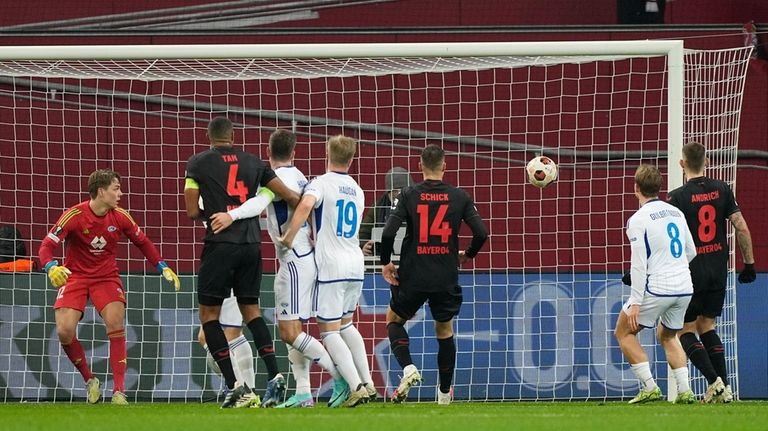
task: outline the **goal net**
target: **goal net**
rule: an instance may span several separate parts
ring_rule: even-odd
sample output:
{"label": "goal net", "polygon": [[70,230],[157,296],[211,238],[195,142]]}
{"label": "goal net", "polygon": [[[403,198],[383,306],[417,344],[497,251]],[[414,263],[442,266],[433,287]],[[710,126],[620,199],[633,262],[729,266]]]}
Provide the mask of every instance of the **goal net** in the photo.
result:
{"label": "goal net", "polygon": [[[203,349],[197,343],[196,279],[204,228],[186,218],[183,199],[185,160],[208,147],[205,128],[212,117],[226,114],[236,125],[236,145],[265,158],[268,135],[276,128],[292,129],[298,136],[295,164],[311,178],[325,173],[325,139],[341,132],[360,142],[352,173],[365,191],[369,207],[385,192],[385,175],[392,167],[403,167],[419,182],[418,155],[425,144],[439,144],[448,152],[446,181],[468,190],[489,227],[490,239],[478,257],[461,269],[464,305],[454,324],[458,351],[454,385],[457,400],[600,400],[633,397],[639,388],[612,334],[618,313],[629,292],[619,279],[631,260],[623,226],[638,204],[631,190],[634,170],[641,161],[658,164],[668,182],[665,190],[682,184],[682,173],[677,166],[683,141],[701,140],[711,152],[709,174],[734,185],[739,116],[749,49],[684,52],[680,41],[359,45],[0,47],[0,218],[20,229],[30,255],[36,256],[41,240],[64,209],[87,199],[86,179],[95,168],[113,168],[123,176],[122,202],[182,278],[182,292],[174,294],[127,240],[119,247],[119,265],[127,292],[128,371],[125,386],[130,400],[195,401],[215,398],[223,382],[206,368]],[[52,307],[56,294],[43,273],[0,273],[0,395],[3,400],[81,400],[85,395],[83,381],[58,344]],[[374,261],[369,266],[356,322],[364,336],[375,383],[382,397],[390,396],[402,373],[389,350],[385,320],[389,291]],[[408,324],[413,358],[425,379],[409,398],[433,401],[438,378],[434,331],[428,311],[421,311]],[[94,372],[111,390],[107,337],[100,319],[89,305],[77,331]],[[720,322],[733,388],[737,389],[735,301],[731,271],[725,312]],[[543,190],[527,184],[524,166],[529,159],[543,153],[559,163],[559,180]],[[265,265],[262,304],[267,319],[274,322],[272,284],[275,263],[273,246],[264,236]],[[649,330],[640,333],[659,382],[667,378],[666,363]],[[313,391],[320,397],[330,395],[330,377],[316,368],[312,372]],[[275,341],[282,373],[290,374],[285,346]],[[266,371],[257,359],[257,388],[264,388]],[[695,392],[702,394],[706,385],[695,373]],[[462,231],[463,244],[471,233]]]}

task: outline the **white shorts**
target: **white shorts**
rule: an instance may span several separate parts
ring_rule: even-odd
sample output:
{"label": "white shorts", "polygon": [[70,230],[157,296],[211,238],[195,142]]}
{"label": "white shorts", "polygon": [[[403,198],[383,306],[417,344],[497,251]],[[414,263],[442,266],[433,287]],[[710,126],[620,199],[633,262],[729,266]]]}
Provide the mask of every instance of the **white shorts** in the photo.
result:
{"label": "white shorts", "polygon": [[362,291],[363,281],[336,281],[334,282],[318,283],[318,296],[317,319],[324,321],[334,321],[339,320],[344,317],[351,317],[357,307]]}
{"label": "white shorts", "polygon": [[[673,330],[682,330],[684,323],[684,316],[691,299],[691,295],[683,296],[654,296],[646,292],[640,307],[638,319],[638,324],[647,328],[654,328],[660,318],[662,324],[668,329]],[[629,307],[625,302],[623,309],[626,313]]]}
{"label": "white shorts", "polygon": [[278,320],[307,320],[315,315],[313,306],[316,302],[317,297],[316,276],[316,266],[313,253],[304,256],[285,263],[281,262],[274,281],[275,305],[275,312]]}
{"label": "white shorts", "polygon": [[232,295],[223,301],[219,318],[220,325],[223,327],[243,327],[243,318],[238,305],[236,296]]}

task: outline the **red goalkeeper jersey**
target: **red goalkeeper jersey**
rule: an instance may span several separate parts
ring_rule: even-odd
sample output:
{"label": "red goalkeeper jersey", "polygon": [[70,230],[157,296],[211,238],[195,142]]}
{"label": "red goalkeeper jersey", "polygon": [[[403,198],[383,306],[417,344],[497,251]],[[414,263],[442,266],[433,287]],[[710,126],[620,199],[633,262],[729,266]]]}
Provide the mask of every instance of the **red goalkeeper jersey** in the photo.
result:
{"label": "red goalkeeper jersey", "polygon": [[65,242],[65,258],[63,264],[71,271],[73,277],[96,278],[117,277],[116,247],[122,234],[129,238],[142,252],[154,268],[162,258],[154,245],[146,236],[126,210],[119,207],[109,211],[103,216],[97,216],[90,208],[88,200],[65,211],[42,242],[39,253],[40,262],[44,265],[54,259],[54,253],[61,243]]}

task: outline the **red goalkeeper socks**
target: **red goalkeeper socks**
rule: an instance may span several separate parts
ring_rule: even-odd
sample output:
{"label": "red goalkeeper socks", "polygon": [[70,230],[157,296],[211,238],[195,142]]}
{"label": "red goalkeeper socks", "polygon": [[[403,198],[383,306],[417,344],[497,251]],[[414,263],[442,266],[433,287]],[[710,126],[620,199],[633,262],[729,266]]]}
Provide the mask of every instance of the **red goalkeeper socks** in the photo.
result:
{"label": "red goalkeeper socks", "polygon": [[77,338],[75,338],[67,345],[62,344],[63,349],[69,359],[78,370],[86,382],[93,377],[92,373],[88,366],[84,350],[82,346]]}
{"label": "red goalkeeper socks", "polygon": [[107,333],[110,343],[110,352],[109,359],[114,381],[114,391],[124,392],[124,383],[127,366],[127,357],[125,333],[124,329],[121,329]]}

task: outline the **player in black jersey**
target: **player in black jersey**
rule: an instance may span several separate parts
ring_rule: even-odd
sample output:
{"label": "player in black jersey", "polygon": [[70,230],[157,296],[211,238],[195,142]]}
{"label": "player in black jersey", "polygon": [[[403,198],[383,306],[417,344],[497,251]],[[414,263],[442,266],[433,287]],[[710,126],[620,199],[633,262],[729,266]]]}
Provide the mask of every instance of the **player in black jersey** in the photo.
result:
{"label": "player in black jersey", "polygon": [[[191,219],[205,221],[206,232],[198,277],[199,316],[209,350],[221,370],[228,388],[234,390],[229,393],[221,407],[248,407],[259,400],[245,384],[235,387],[237,382],[231,363],[227,340],[219,322],[219,315],[223,301],[234,291],[244,321],[253,334],[254,343],[267,368],[270,382],[279,375],[270,331],[261,315],[259,299],[262,270],[260,247],[260,230],[258,218],[251,218],[235,221],[227,230],[214,234],[210,221],[211,216],[237,207],[256,194],[259,187],[266,187],[294,207],[301,196],[285,186],[270,167],[257,157],[233,147],[234,133],[231,121],[223,117],[217,117],[208,124],[208,136],[211,146],[209,150],[193,155],[188,161],[186,170],[185,199],[187,214]],[[203,209],[198,205],[201,197]]]}
{"label": "player in black jersey", "polygon": [[688,143],[683,148],[683,158],[680,162],[687,180],[687,184],[668,193],[668,201],[683,211],[697,247],[697,256],[690,264],[694,293],[685,316],[685,325],[678,335],[688,357],[707,379],[709,386],[704,402],[729,402],[733,400],[733,394],[728,383],[724,348],[715,328],[716,318],[721,315],[726,291],[729,251],[726,228],[726,221],[733,225],[745,265],[738,277],[739,283],[752,283],[756,278],[751,234],[729,186],[724,182],[704,176],[704,171],[708,162],[704,146],[698,143]]}
{"label": "player in black jersey", "polygon": [[[442,181],[446,166],[444,152],[439,146],[429,145],[422,151],[420,165],[425,181],[403,189],[396,207],[387,220],[382,234],[381,249],[382,274],[391,287],[392,296],[387,313],[387,326],[392,352],[405,372],[391,399],[397,403],[404,401],[410,388],[421,380],[421,375],[411,360],[408,335],[403,325],[427,301],[435,322],[436,337],[439,345],[438,356],[439,377],[438,404],[450,404],[452,397],[451,383],[455,366],[456,351],[452,323],[454,317],[458,315],[462,300],[462,290],[458,283],[458,266],[477,254],[487,238],[487,230],[470,197],[466,192]],[[406,224],[406,234],[403,242],[399,271],[390,260],[396,233],[404,220]],[[473,234],[470,246],[465,250],[459,251],[458,236],[462,220],[468,224]]]}

